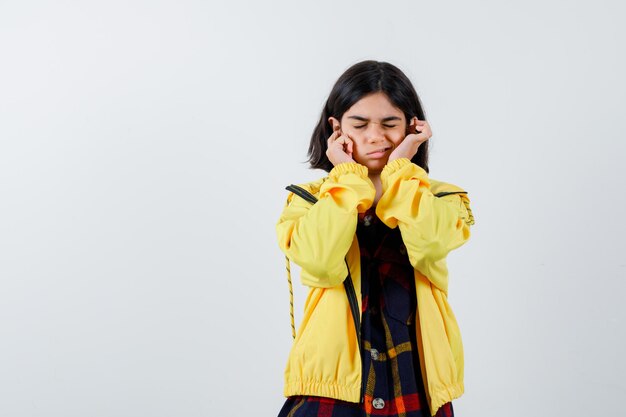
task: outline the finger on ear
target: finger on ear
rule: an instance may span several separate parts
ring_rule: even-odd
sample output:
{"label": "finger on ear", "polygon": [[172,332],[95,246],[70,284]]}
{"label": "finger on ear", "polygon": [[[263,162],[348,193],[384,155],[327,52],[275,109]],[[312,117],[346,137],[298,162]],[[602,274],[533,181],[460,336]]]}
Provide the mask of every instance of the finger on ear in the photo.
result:
{"label": "finger on ear", "polygon": [[333,131],[339,130],[340,128],[340,121],[334,117],[332,116],[331,115],[328,119],[329,124],[332,126]]}
{"label": "finger on ear", "polygon": [[412,118],[411,119],[410,123],[411,127],[415,128],[417,127],[417,123],[419,119],[415,116]]}

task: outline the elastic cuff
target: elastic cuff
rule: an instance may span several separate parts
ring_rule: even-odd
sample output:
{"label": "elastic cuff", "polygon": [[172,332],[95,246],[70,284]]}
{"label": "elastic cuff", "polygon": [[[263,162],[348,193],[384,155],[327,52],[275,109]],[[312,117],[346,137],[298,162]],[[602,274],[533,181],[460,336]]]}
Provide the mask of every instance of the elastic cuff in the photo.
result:
{"label": "elastic cuff", "polygon": [[380,176],[382,185],[383,193],[387,190],[390,184],[398,180],[419,179],[421,184],[427,187],[430,187],[430,183],[428,180],[428,172],[418,165],[413,163],[410,159],[404,157],[395,159],[387,163],[383,169]]}
{"label": "elastic cuff", "polygon": [[344,162],[336,165],[332,169],[329,173],[329,177],[334,180],[338,179],[340,175],[348,173],[355,173],[359,175],[364,178],[368,178],[368,169],[367,167],[356,162]]}
{"label": "elastic cuff", "polygon": [[401,157],[403,158],[398,158],[391,161],[386,164],[381,173],[381,177],[384,175],[388,176],[399,169],[403,166],[407,164],[411,163],[411,160],[405,157]]}

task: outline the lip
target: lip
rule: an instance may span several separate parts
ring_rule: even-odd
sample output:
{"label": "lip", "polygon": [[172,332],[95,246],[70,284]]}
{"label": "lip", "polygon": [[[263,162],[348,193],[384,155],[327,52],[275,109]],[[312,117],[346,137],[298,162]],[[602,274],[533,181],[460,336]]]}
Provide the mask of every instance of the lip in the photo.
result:
{"label": "lip", "polygon": [[373,158],[379,158],[384,156],[391,148],[389,147],[385,148],[382,148],[372,152],[368,153],[367,155]]}

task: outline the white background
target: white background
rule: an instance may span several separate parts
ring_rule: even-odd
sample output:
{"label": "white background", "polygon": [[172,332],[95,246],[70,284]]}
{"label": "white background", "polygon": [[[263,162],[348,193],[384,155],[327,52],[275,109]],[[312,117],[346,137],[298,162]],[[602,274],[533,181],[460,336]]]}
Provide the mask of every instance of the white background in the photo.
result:
{"label": "white background", "polygon": [[[326,173],[307,169],[305,162],[309,138],[333,83],[346,68],[363,59],[386,60],[400,67],[413,81],[432,127],[430,177],[459,185],[469,192],[476,221],[470,242],[450,255],[450,301],[462,330],[466,359],[466,394],[454,403],[457,416],[617,416],[624,388],[626,236],[624,179],[626,84],[624,6],[620,1],[428,2],[292,2],[124,1],[0,1],[0,415],[13,417],[276,416],[283,403],[282,378],[291,338],[284,258],[277,245],[274,227],[287,195],[284,186],[319,178]],[[296,319],[300,319],[305,293],[295,267]]]}

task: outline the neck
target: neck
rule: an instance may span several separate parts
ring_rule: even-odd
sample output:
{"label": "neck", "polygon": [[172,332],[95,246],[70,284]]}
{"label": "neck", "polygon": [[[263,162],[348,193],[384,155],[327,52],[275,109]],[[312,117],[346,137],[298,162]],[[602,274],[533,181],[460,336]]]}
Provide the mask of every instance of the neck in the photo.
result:
{"label": "neck", "polygon": [[373,203],[374,207],[377,203],[382,193],[382,185],[380,177],[380,173],[370,173],[368,176],[374,185],[376,190],[376,193],[375,198]]}

